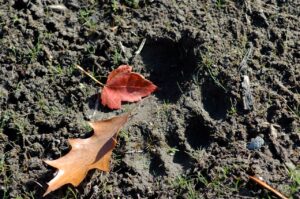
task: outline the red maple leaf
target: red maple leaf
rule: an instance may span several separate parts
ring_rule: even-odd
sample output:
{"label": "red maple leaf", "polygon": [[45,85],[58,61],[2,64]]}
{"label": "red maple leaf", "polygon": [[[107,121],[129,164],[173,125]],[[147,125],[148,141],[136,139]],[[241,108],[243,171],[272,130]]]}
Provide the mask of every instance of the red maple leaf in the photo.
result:
{"label": "red maple leaf", "polygon": [[126,65],[121,65],[116,69],[112,71],[109,75],[106,83],[101,94],[101,100],[103,105],[108,107],[112,109],[121,109],[121,101],[133,102],[141,100],[141,98],[147,96],[156,90],[157,87],[150,81],[146,79],[141,75],[137,73],[131,72],[133,67]]}

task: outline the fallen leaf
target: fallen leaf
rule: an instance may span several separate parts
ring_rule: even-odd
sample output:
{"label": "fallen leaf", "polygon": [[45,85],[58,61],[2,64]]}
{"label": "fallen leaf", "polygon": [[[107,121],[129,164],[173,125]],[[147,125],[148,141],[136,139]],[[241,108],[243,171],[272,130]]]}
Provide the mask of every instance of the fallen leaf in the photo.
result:
{"label": "fallen leaf", "polygon": [[133,67],[126,65],[121,65],[116,69],[111,72],[108,77],[106,84],[103,89],[101,95],[101,99],[103,106],[107,106],[111,109],[121,109],[121,101],[133,102],[141,100],[141,98],[149,95],[156,90],[157,87],[150,81],[146,79],[141,75],[137,73],[131,72]]}
{"label": "fallen leaf", "polygon": [[58,169],[57,175],[48,183],[48,188],[43,196],[45,196],[49,193],[59,188],[64,185],[69,183],[75,186],[79,185],[85,177],[88,171],[92,169],[99,169],[103,171],[109,171],[109,167],[111,155],[114,148],[116,144],[116,136],[120,129],[126,122],[130,114],[125,114],[120,116],[105,120],[97,121],[89,123],[94,130],[94,134],[90,138],[84,139],[69,139],[69,142],[72,148],[69,153],[62,157],[56,160],[48,160],[44,161],[49,165]]}

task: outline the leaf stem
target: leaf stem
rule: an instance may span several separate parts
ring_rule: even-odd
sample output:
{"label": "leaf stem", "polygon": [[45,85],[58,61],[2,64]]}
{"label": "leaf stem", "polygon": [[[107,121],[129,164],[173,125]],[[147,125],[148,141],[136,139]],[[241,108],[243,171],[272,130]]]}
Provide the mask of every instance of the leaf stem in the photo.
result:
{"label": "leaf stem", "polygon": [[86,71],[80,66],[76,64],[75,66],[84,73],[97,83],[103,87],[106,86],[104,84],[99,81],[93,76]]}

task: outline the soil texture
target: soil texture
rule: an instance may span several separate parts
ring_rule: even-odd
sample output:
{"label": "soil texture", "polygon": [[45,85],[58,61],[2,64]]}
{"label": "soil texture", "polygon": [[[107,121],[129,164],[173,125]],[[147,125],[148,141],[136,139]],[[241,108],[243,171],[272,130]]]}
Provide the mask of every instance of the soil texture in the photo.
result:
{"label": "soil texture", "polygon": [[[68,138],[88,138],[92,133],[86,121],[110,118],[135,107],[132,117],[120,133],[118,145],[113,153],[110,173],[93,170],[89,172],[86,179],[76,188],[69,184],[50,194],[45,198],[138,198],[277,198],[273,194],[248,179],[249,174],[259,177],[289,198],[300,198],[300,21],[300,0],[183,0],[179,1],[147,0],[0,0],[0,198],[41,198],[47,187],[47,182],[53,178],[56,170],[45,164],[42,160],[59,158],[69,151]],[[122,110],[112,111],[101,105],[98,94],[102,90],[94,81],[75,68],[77,63],[104,84],[108,73],[121,64],[132,65],[134,71],[140,73],[159,87],[155,93],[138,103],[123,103]],[[249,142],[258,136],[265,141],[262,145],[250,151]],[[249,77],[250,89],[245,91],[244,82],[245,76]],[[247,100],[251,103],[249,108],[244,109]],[[145,46],[139,46],[145,38]]]}

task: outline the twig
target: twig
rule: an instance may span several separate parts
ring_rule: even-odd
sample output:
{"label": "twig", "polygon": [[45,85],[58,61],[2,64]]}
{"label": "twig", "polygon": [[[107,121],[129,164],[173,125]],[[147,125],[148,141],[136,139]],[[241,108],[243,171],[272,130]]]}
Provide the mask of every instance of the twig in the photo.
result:
{"label": "twig", "polygon": [[141,43],[138,49],[135,53],[135,55],[136,55],[140,54],[145,44],[146,40],[146,38],[144,38]]}
{"label": "twig", "polygon": [[253,50],[253,44],[251,43],[249,43],[250,46],[243,59],[239,66],[239,72],[241,72],[245,70],[246,68],[248,59],[252,56]]}
{"label": "twig", "polygon": [[125,48],[120,40],[118,43],[121,50],[125,55],[126,53]]}
{"label": "twig", "polygon": [[92,79],[97,83],[103,87],[106,86],[104,84],[99,81],[94,77],[86,71],[81,67],[79,65],[75,65],[76,67],[88,76]]}
{"label": "twig", "polygon": [[266,183],[259,179],[253,176],[249,176],[249,178],[264,188],[265,188],[272,192],[276,195],[282,199],[289,199],[286,197],[278,191],[273,188]]}
{"label": "twig", "polygon": [[143,153],[145,151],[141,150],[133,150],[125,152],[125,154],[130,154],[139,153]]}
{"label": "twig", "polygon": [[67,7],[62,4],[59,4],[55,5],[50,5],[47,7],[53,10],[59,11],[63,11],[67,10]]}
{"label": "twig", "polygon": [[34,182],[42,188],[44,187],[38,182],[34,180],[32,181]]}
{"label": "twig", "polygon": [[128,62],[128,58],[126,56],[126,50],[124,46],[120,40],[118,43],[121,50],[122,51],[125,58],[126,62]]}
{"label": "twig", "polygon": [[133,62],[136,57],[136,56],[140,54],[145,44],[146,40],[145,38],[144,38],[141,43],[138,49],[136,50],[138,51],[135,51],[134,55],[131,57],[129,63],[133,63]]}

